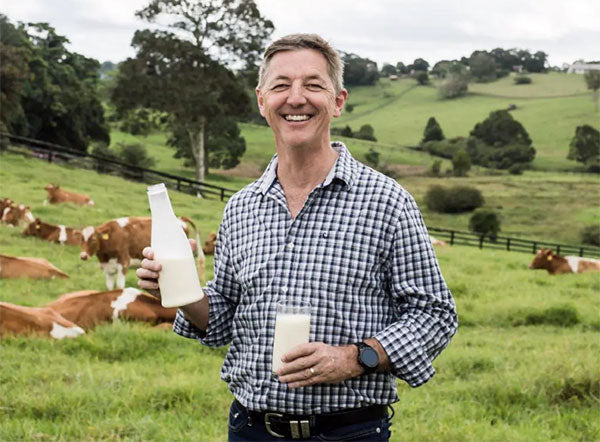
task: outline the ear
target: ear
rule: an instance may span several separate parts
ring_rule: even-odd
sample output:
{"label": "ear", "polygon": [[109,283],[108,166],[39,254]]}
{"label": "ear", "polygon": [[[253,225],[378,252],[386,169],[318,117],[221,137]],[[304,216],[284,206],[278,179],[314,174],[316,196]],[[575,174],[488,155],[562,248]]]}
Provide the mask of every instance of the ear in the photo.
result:
{"label": "ear", "polygon": [[255,92],[257,98],[257,102],[261,116],[265,117],[264,110],[264,98],[260,89],[256,87]]}
{"label": "ear", "polygon": [[342,89],[338,94],[335,99],[335,107],[334,111],[333,116],[337,118],[341,115],[343,108],[347,100],[348,94],[347,90],[346,89]]}

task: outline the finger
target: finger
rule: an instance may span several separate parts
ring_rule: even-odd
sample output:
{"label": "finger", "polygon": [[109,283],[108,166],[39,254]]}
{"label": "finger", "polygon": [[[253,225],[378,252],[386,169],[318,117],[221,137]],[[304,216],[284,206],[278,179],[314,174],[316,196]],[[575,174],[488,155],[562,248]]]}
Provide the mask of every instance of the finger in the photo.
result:
{"label": "finger", "polygon": [[145,247],[142,252],[142,255],[146,258],[150,259],[154,259],[154,253],[152,248],[150,247]]}
{"label": "finger", "polygon": [[290,362],[302,357],[306,357],[314,354],[318,347],[320,343],[314,342],[308,342],[310,343],[301,344],[294,347],[288,352],[283,355],[282,360],[284,362]]}
{"label": "finger", "polygon": [[197,243],[196,240],[192,239],[189,239],[189,241],[192,251],[195,251],[197,247]]}
{"label": "finger", "polygon": [[136,271],[136,275],[139,279],[150,280],[158,280],[159,274],[160,273],[152,271],[139,267]]}
{"label": "finger", "polygon": [[161,264],[157,261],[150,259],[144,258],[141,263],[141,268],[147,269],[147,270],[155,272],[159,272],[162,268]]}
{"label": "finger", "polygon": [[153,290],[155,291],[159,290],[159,286],[157,281],[153,280],[138,279],[137,284],[139,287],[145,290],[149,291]]}

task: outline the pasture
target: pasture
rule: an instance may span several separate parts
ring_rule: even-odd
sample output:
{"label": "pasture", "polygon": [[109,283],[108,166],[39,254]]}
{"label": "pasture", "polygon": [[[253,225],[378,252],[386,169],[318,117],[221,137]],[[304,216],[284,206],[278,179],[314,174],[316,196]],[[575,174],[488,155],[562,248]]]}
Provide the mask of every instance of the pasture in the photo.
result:
{"label": "pasture", "polygon": [[[600,434],[600,279],[597,274],[553,276],[526,268],[534,255],[463,247],[437,248],[441,269],[456,299],[461,327],[448,349],[433,363],[438,373],[429,383],[415,390],[398,381],[400,401],[395,406],[392,441],[452,440],[493,441],[599,440]],[[175,440],[226,441],[228,408],[232,398],[218,376],[225,349],[209,350],[194,342],[143,324],[119,322],[105,325],[77,339],[60,341],[35,338],[11,338],[0,340],[0,440]],[[115,217],[149,214],[144,185],[65,166],[57,166],[11,154],[0,155],[0,194],[31,206],[33,213],[46,221],[78,227],[97,224]],[[0,225],[0,251],[7,254],[44,257],[71,275],[71,279],[46,281],[0,280],[0,300],[34,307],[57,298],[60,294],[76,290],[104,288],[104,278],[94,257],[89,263],[78,260],[79,249],[22,237],[20,230]],[[527,174],[521,177],[473,177],[494,196],[491,203],[508,206],[511,201],[525,213],[540,200],[539,212],[560,205],[556,213],[564,230],[571,217],[597,220],[598,211],[577,198],[578,191],[593,192],[594,181],[577,175]],[[170,192],[176,214],[191,216],[204,236],[218,227],[224,203]],[[60,183],[64,188],[84,192],[96,200],[96,207],[42,206],[47,182]],[[400,181],[419,198],[426,185],[415,178]],[[530,200],[519,199],[535,179],[540,185]],[[127,286],[135,284],[134,272],[128,272]],[[569,200],[559,190],[572,185]],[[207,260],[207,275],[212,276],[212,260]],[[438,221],[425,212],[427,224]],[[544,195],[541,183],[551,183]]]}

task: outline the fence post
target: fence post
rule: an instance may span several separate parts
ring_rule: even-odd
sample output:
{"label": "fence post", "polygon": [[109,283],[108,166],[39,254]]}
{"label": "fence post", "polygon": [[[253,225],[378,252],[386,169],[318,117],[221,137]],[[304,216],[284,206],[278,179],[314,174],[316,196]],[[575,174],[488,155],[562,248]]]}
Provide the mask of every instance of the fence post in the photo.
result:
{"label": "fence post", "polygon": [[180,179],[177,179],[177,186],[176,184],[177,191],[180,191],[181,189],[181,183]]}
{"label": "fence post", "polygon": [[510,238],[507,238],[506,249],[508,251],[510,251]]}
{"label": "fence post", "polygon": [[48,158],[48,162],[51,163],[52,163],[53,159],[53,152],[51,151],[49,151]]}
{"label": "fence post", "polygon": [[536,242],[531,243],[533,244],[532,251],[533,254],[536,254],[537,250],[537,246]]}
{"label": "fence post", "polygon": [[560,253],[560,245],[557,245],[556,254],[559,255]]}
{"label": "fence post", "polygon": [[223,187],[220,191],[220,197],[221,201],[224,201],[225,195]]}
{"label": "fence post", "polygon": [[579,256],[582,257],[583,257],[584,250],[583,247],[581,247],[579,252]]}
{"label": "fence post", "polygon": [[482,249],[483,247],[484,235],[481,235],[479,239],[479,248]]}
{"label": "fence post", "polygon": [[453,231],[451,231],[450,240],[450,245],[452,246],[454,243],[454,238],[455,232]]}

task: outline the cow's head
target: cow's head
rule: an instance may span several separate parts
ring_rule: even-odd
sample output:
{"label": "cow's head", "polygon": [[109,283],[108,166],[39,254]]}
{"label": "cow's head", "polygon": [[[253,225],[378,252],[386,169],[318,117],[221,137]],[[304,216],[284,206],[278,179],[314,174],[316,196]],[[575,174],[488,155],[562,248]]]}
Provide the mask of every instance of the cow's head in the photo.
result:
{"label": "cow's head", "polygon": [[31,222],[35,221],[35,218],[31,212],[30,207],[22,204],[17,205],[19,206],[11,206],[5,209],[2,217],[2,221],[8,224],[19,227],[25,227]]}
{"label": "cow's head", "polygon": [[81,232],[83,237],[82,250],[79,257],[83,260],[87,260],[89,257],[93,256],[98,252],[100,245],[100,235],[93,226],[89,226],[84,228]]}
{"label": "cow's head", "polygon": [[529,266],[530,269],[548,269],[551,267],[553,259],[554,259],[554,255],[551,249],[542,248],[538,252]]}
{"label": "cow's head", "polygon": [[43,188],[47,191],[48,195],[51,195],[58,191],[60,187],[59,185],[55,185],[50,183],[51,184],[48,184]]}
{"label": "cow's head", "polygon": [[30,222],[23,232],[23,235],[30,236],[38,236],[40,235],[40,231],[42,227],[42,222],[39,218],[35,218],[34,222]]}

